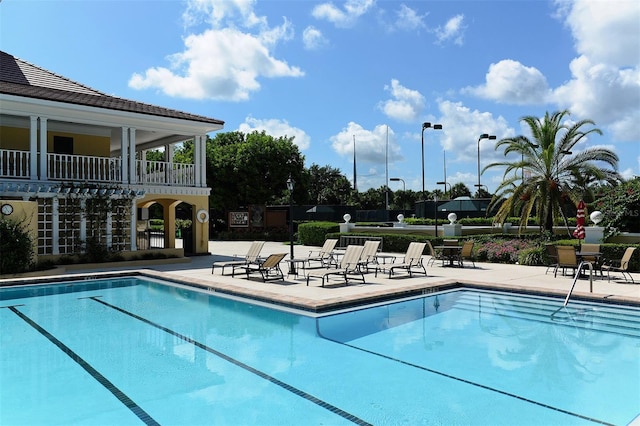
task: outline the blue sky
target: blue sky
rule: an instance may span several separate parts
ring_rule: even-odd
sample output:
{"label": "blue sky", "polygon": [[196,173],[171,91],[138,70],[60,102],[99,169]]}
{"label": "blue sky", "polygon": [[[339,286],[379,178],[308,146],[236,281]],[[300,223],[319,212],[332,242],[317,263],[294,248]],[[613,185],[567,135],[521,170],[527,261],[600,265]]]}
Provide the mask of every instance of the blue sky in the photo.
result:
{"label": "blue sky", "polygon": [[[307,163],[336,167],[353,180],[353,151],[355,139],[358,190],[384,185],[386,176],[403,178],[407,189],[422,190],[421,130],[423,121],[442,124],[443,130],[427,129],[424,133],[425,188],[432,191],[444,177],[451,184],[464,183],[474,192],[477,181],[478,138],[481,133],[495,134],[498,139],[525,133],[519,118],[568,108],[571,120],[592,119],[605,135],[593,135],[579,147],[606,146],[620,155],[619,171],[627,178],[640,174],[640,2],[635,0],[535,1],[404,1],[356,0],[327,2],[299,0],[186,0],[182,1],[120,0],[103,1],[85,0],[0,0],[0,48],[19,58],[112,95],[217,118],[226,121],[224,131],[264,130],[273,136],[293,135]],[[491,140],[480,142],[480,166],[502,158]],[[485,171],[480,181],[492,191],[501,180],[502,170]],[[389,182],[390,189],[402,189],[402,182]]]}

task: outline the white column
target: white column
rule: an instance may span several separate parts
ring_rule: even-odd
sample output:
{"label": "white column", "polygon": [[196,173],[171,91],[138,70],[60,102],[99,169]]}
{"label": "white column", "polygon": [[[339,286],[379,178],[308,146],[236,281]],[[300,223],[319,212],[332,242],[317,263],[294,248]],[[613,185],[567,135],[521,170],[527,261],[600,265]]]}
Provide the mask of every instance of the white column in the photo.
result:
{"label": "white column", "polygon": [[207,186],[206,175],[206,168],[207,164],[206,157],[206,143],[207,139],[206,135],[202,135],[200,136],[201,144],[201,165],[200,174],[201,178],[200,183],[201,181],[201,187],[205,187]]}
{"label": "white column", "polygon": [[136,198],[134,197],[131,202],[132,202],[130,209],[130,232],[131,236],[130,241],[130,251],[137,251],[137,237],[136,214],[136,209],[137,207]]}
{"label": "white column", "polygon": [[57,197],[53,197],[52,202],[52,254],[56,255],[59,254],[59,200]]}
{"label": "white column", "polygon": [[135,139],[136,133],[136,128],[129,128],[129,173],[130,177],[129,181],[132,185],[137,183],[136,168],[136,137]]}
{"label": "white column", "polygon": [[122,157],[121,168],[122,184],[126,184],[128,181],[128,155],[129,151],[128,146],[129,148],[128,127],[121,127],[121,159]]}
{"label": "white column", "polygon": [[30,165],[29,163],[30,170],[29,174],[31,180],[38,180],[38,118],[35,116],[30,116]]}
{"label": "white column", "polygon": [[194,143],[194,159],[195,179],[195,183],[194,181],[196,187],[201,187],[201,179],[202,157],[202,152],[201,137],[197,135],[193,137]]}
{"label": "white column", "polygon": [[39,143],[40,147],[39,170],[39,178],[42,180],[47,180],[47,118],[40,117],[40,128]]}

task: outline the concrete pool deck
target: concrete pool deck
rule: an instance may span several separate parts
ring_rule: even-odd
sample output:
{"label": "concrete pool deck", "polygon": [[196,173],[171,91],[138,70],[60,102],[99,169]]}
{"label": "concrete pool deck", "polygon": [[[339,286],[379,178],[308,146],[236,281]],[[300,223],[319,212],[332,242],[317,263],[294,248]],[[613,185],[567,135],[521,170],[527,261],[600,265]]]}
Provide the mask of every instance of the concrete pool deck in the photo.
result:
{"label": "concrete pool deck", "polygon": [[[172,263],[171,260],[138,268],[124,267],[114,268],[106,263],[91,269],[76,269],[56,276],[56,280],[66,277],[72,278],[89,274],[96,277],[118,273],[131,272],[201,287],[213,292],[219,292],[248,297],[314,312],[321,312],[376,301],[437,291],[455,286],[459,283],[482,287],[549,294],[565,297],[573,282],[571,272],[562,277],[560,270],[555,279],[552,270],[545,274],[547,268],[543,266],[526,266],[476,262],[476,269],[467,261],[464,268],[442,267],[439,260],[432,266],[427,266],[427,276],[415,275],[411,278],[401,270],[390,279],[388,274],[380,273],[375,278],[374,273],[365,274],[366,283],[352,282],[347,286],[336,281],[322,287],[320,279],[312,277],[308,287],[304,276],[287,276],[288,263],[282,262],[281,267],[285,275],[285,281],[262,282],[257,274],[256,279],[247,280],[244,273],[232,277],[228,268],[222,276],[220,267],[212,275],[212,262],[230,260],[232,256],[246,254],[251,242],[245,241],[209,241],[209,250],[212,255],[191,257],[189,262]],[[640,273],[632,274],[636,283],[625,282],[620,273],[614,273],[610,282],[606,279],[594,278],[592,294],[588,278],[578,280],[572,297],[630,304],[640,306]],[[277,253],[289,253],[291,247],[279,242],[266,242],[261,252],[262,257]],[[319,247],[299,246],[294,247],[295,257],[306,258],[311,250],[317,251]],[[384,253],[398,256],[395,262],[400,262],[403,254],[395,253]],[[34,281],[28,278],[10,281]],[[425,263],[429,257],[424,255]]]}

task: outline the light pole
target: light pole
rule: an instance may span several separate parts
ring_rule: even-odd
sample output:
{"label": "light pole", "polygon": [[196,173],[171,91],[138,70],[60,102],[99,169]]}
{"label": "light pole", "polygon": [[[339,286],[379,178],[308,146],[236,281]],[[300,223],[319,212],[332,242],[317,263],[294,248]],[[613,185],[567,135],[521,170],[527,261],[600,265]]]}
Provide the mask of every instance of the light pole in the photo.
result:
{"label": "light pole", "polygon": [[479,137],[477,144],[477,158],[478,178],[478,182],[476,186],[478,187],[478,191],[481,187],[481,181],[480,162],[480,143],[482,139],[496,140],[496,136],[494,135],[490,135],[486,133],[482,133]]}
{"label": "light pole", "polygon": [[289,274],[296,275],[295,264],[293,261],[294,257],[294,238],[293,215],[293,201],[292,194],[294,189],[295,181],[291,178],[290,174],[286,182],[287,187],[289,191],[289,223],[290,245],[290,258],[291,262],[289,264]]}
{"label": "light pole", "polygon": [[422,181],[422,198],[424,201],[425,191],[425,175],[424,152],[424,131],[429,128],[433,128],[435,130],[442,130],[442,124],[433,124],[433,125],[429,122],[424,122],[422,125]]}
{"label": "light pole", "polygon": [[435,183],[438,185],[444,185],[445,189],[444,194],[446,198],[447,192],[447,185],[449,185],[449,192],[451,197],[451,184],[445,181],[440,181]]}
{"label": "light pole", "polygon": [[[406,186],[405,181],[401,178],[390,178],[390,181],[397,182],[397,181],[401,181],[403,184],[403,190],[404,194],[402,195],[406,196]],[[403,201],[403,214],[405,213],[406,207],[405,203]]]}

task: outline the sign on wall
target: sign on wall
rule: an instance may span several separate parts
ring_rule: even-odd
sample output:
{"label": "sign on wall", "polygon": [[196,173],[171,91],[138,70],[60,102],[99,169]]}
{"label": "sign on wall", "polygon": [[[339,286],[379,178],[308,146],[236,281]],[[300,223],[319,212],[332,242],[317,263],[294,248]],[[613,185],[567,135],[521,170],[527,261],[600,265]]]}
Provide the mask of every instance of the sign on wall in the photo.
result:
{"label": "sign on wall", "polygon": [[229,212],[229,227],[249,227],[249,215],[247,211],[239,211],[237,212]]}

